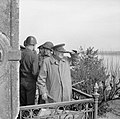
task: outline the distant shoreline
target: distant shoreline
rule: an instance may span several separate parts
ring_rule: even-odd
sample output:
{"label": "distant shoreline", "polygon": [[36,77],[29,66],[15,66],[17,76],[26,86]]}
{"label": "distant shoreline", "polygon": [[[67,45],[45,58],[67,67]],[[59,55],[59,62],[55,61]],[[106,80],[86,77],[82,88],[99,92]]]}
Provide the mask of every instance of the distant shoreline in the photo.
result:
{"label": "distant shoreline", "polygon": [[98,55],[120,55],[120,51],[98,51]]}

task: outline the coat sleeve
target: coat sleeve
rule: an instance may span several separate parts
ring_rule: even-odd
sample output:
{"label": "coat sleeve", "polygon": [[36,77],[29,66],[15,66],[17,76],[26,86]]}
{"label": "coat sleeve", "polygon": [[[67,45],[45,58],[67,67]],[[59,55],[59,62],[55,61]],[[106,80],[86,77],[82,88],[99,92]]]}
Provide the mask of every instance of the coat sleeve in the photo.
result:
{"label": "coat sleeve", "polygon": [[39,89],[41,92],[43,94],[48,92],[46,86],[47,72],[46,64],[47,63],[43,62],[42,66],[41,66],[37,80],[38,85]]}
{"label": "coat sleeve", "polygon": [[37,79],[38,73],[38,56],[35,52],[33,55],[33,56],[32,60],[33,58],[32,63],[32,72],[33,76]]}

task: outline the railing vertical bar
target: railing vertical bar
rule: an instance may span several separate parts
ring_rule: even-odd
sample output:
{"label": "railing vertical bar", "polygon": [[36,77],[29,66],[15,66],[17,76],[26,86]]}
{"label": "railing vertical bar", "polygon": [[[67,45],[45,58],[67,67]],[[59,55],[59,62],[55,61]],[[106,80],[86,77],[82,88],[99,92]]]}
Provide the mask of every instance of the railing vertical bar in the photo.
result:
{"label": "railing vertical bar", "polygon": [[94,112],[92,112],[92,119],[94,119]]}
{"label": "railing vertical bar", "polygon": [[22,111],[20,109],[19,115],[20,113],[19,117],[20,115],[20,119],[22,119]]}
{"label": "railing vertical bar", "polygon": [[98,111],[98,100],[99,94],[97,93],[98,89],[99,88],[97,83],[95,83],[94,92],[93,97],[94,95],[94,119],[97,119]]}
{"label": "railing vertical bar", "polygon": [[[89,112],[85,112],[85,119],[87,119],[88,113]],[[85,110],[88,110],[88,104],[85,105]]]}
{"label": "railing vertical bar", "polygon": [[32,119],[33,113],[31,108],[30,113],[30,118]]}

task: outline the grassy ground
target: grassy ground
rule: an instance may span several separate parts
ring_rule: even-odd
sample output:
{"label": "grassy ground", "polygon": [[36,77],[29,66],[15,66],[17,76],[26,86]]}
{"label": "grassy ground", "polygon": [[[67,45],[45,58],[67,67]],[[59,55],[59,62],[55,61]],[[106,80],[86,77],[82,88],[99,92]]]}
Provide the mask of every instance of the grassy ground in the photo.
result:
{"label": "grassy ground", "polygon": [[120,116],[118,116],[112,113],[107,113],[106,117],[100,117],[97,119],[120,119]]}
{"label": "grassy ground", "polygon": [[120,119],[120,100],[118,100],[110,102],[110,107],[112,108],[112,112],[107,113],[106,116],[107,117],[99,117],[99,119]]}

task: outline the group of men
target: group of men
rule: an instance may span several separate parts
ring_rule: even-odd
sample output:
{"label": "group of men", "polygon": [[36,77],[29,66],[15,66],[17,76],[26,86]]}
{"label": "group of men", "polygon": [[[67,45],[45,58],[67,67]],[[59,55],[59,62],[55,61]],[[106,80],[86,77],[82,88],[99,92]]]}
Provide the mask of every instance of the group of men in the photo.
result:
{"label": "group of men", "polygon": [[36,51],[35,52],[35,47],[37,43],[37,41],[35,37],[33,36],[29,36],[25,39],[24,43],[24,47],[21,47],[21,57],[19,70],[20,72],[20,94],[20,106],[33,105],[35,104],[35,100],[36,88],[37,86],[39,90],[39,93],[38,104],[42,104],[47,102],[50,103],[55,102],[70,101],[72,97],[72,86],[70,69],[70,65],[68,60],[67,57],[64,56],[64,53],[71,53],[64,49],[64,45],[66,44],[61,44],[55,45],[51,42],[46,42],[38,47],[39,51],[38,55]]}

